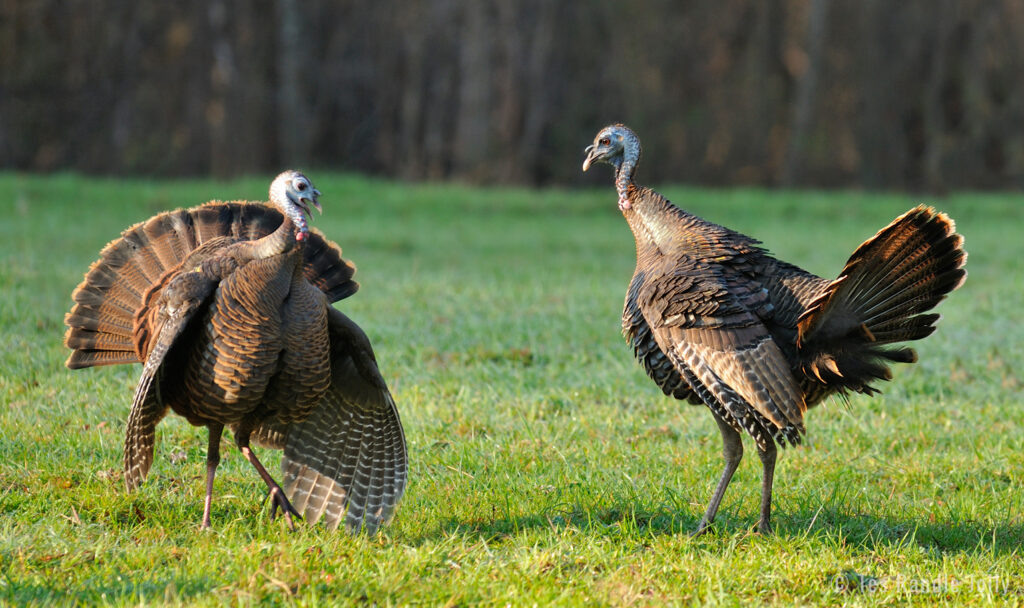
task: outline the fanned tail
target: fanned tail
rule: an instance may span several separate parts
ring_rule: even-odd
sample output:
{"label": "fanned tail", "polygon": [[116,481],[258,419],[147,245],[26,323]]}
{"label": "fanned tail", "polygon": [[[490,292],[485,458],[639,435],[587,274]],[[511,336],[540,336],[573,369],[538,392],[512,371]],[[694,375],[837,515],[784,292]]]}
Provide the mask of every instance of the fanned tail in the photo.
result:
{"label": "fanned tail", "polygon": [[953,220],[929,207],[918,206],[899,217],[864,243],[852,254],[842,272],[808,307],[799,319],[797,340],[803,372],[811,382],[819,382],[840,391],[876,392],[869,382],[890,379],[889,362],[915,362],[917,354],[909,347],[882,348],[888,344],[924,338],[933,332],[940,315],[927,312],[965,281],[966,253],[963,249],[963,237],[956,232]]}
{"label": "fanned tail", "polygon": [[[176,269],[189,253],[211,239],[228,236],[240,240],[255,240],[273,232],[283,219],[279,211],[266,204],[240,201],[228,202],[214,201],[197,207],[162,213],[130,227],[105,247],[72,295],[75,304],[65,318],[65,345],[74,350],[65,364],[72,369],[103,365],[140,362],[143,358],[137,347],[136,317],[145,306],[154,286],[160,285],[168,274]],[[314,228],[304,249],[305,277],[326,294],[331,303],[356,293],[359,285],[352,279],[356,266],[341,257],[341,248]]]}

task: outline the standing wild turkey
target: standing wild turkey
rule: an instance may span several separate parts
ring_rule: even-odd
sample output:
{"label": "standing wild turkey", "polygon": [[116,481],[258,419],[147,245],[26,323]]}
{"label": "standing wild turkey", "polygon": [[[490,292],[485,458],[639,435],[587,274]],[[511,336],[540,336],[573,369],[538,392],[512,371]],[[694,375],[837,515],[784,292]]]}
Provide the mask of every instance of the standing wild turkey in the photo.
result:
{"label": "standing wild turkey", "polygon": [[695,535],[705,531],[713,520],[731,478],[742,457],[742,431],[754,438],[763,467],[759,531],[770,532],[771,500],[776,447],[800,443],[805,410],[833,393],[877,393],[870,383],[891,378],[888,362],[916,362],[916,352],[906,347],[887,349],[884,345],[926,337],[934,331],[938,314],[924,314],[965,280],[963,241],[949,216],[921,206],[907,212],[857,248],[836,280],[830,282],[770,256],[754,239],[682,211],[658,193],[632,183],[641,150],[637,134],[619,123],[602,129],[587,150],[583,171],[596,161],[614,165],[619,207],[636,238],[637,266],[625,299],[622,331],[644,369],[666,394],[709,407],[722,433],[725,468]]}
{"label": "standing wild turkey", "polygon": [[[344,520],[348,530],[373,532],[389,519],[405,487],[407,475],[405,441],[397,409],[377,366],[372,348],[361,328],[329,304],[356,292],[353,265],[341,258],[341,248],[307,226],[306,219],[320,194],[303,174],[286,170],[270,184],[270,204],[214,201],[191,209],[163,213],[127,229],[120,238],[107,245],[73,294],[74,306],[66,318],[65,344],[74,351],[66,362],[69,369],[143,361],[144,366],[128,418],[124,454],[125,484],[131,491],[145,479],[153,459],[155,427],[169,408],[194,424],[208,427],[209,436],[203,528],[209,527],[213,485],[223,428],[228,425],[243,456],[253,465],[270,490],[272,517],[280,507],[291,527],[293,514],[314,523],[321,518],[333,530]],[[250,442],[282,450],[283,492],[250,449]]]}

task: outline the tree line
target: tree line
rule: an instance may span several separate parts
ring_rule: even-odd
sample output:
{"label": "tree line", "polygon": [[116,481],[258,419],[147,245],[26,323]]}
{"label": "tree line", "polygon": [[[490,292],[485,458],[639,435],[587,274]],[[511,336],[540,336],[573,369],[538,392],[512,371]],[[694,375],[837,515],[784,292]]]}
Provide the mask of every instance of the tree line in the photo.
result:
{"label": "tree line", "polygon": [[1024,1],[1020,0],[586,0],[378,0],[374,2],[310,0],[183,0],[179,2],[104,0],[15,0],[0,4],[0,167],[34,171],[69,170],[109,174],[179,175],[272,172],[284,166],[332,167],[411,179],[457,179],[482,183],[579,183],[583,148],[603,124],[622,121],[636,129],[645,145],[642,180],[703,183],[927,189],[1024,187]]}

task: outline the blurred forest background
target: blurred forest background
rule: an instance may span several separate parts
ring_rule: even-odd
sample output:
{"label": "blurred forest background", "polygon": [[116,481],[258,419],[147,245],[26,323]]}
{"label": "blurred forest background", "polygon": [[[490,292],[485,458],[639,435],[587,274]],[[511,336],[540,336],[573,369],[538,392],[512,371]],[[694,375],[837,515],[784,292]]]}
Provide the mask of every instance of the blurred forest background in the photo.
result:
{"label": "blurred forest background", "polygon": [[560,2],[541,0],[328,1],[324,0],[2,0],[0,4],[0,167],[36,171],[69,169],[92,173],[171,175],[272,173],[285,166],[329,167],[411,179],[457,179],[480,183],[579,184],[582,150],[602,125],[620,120],[637,129],[645,145],[642,179],[698,183],[925,189],[1024,188],[1024,0],[596,0]]}

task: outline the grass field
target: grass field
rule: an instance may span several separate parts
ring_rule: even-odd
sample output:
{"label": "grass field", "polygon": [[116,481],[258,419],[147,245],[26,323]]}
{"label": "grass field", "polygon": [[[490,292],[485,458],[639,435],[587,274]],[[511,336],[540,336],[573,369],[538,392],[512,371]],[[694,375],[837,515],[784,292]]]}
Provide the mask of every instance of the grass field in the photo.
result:
{"label": "grass field", "polygon": [[[121,441],[138,366],[68,372],[62,322],[72,290],[104,244],[127,226],[157,212],[214,198],[265,198],[270,176],[233,181],[156,181],[0,174],[0,604],[208,604],[505,605],[820,604],[1024,603],[1024,237],[1024,195],[962,194],[932,202],[955,217],[970,253],[967,284],[939,307],[944,316],[937,333],[918,345],[919,364],[899,367],[879,398],[827,403],[809,413],[806,445],[781,452],[776,480],[773,536],[754,535],[761,468],[750,444],[711,534],[690,539],[721,469],[719,433],[708,411],[669,400],[644,376],[618,332],[622,300],[634,264],[632,236],[617,210],[610,180],[589,191],[499,189],[399,184],[344,175],[312,173],[326,211],[314,221],[359,265],[360,293],[339,304],[371,337],[402,414],[410,449],[410,485],[391,526],[372,540],[301,526],[295,534],[266,516],[263,484],[226,439],[213,507],[214,532],[200,533],[206,432],[172,416],[159,425],[155,467],[140,491],[127,495],[120,477]],[[821,275],[834,276],[855,246],[919,200],[905,195],[664,188],[663,193],[690,211],[760,238],[775,254]]]}

